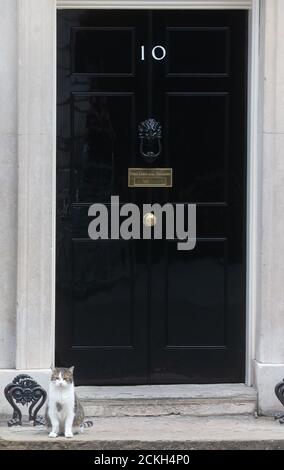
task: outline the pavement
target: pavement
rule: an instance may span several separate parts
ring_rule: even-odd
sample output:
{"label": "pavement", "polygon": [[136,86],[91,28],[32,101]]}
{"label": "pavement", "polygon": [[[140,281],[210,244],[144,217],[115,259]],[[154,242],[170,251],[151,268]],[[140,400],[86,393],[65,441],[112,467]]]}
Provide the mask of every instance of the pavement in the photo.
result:
{"label": "pavement", "polygon": [[174,416],[144,417],[100,417],[93,418],[94,426],[85,430],[84,434],[69,439],[62,437],[54,439],[49,438],[46,430],[43,426],[34,427],[24,423],[23,427],[15,427],[9,428],[4,420],[0,424],[0,450],[62,450],[66,449],[79,450],[127,450],[131,449],[140,450],[218,450],[241,449],[250,450],[261,449],[284,450],[284,427],[272,418],[248,416],[227,416],[205,417]]}

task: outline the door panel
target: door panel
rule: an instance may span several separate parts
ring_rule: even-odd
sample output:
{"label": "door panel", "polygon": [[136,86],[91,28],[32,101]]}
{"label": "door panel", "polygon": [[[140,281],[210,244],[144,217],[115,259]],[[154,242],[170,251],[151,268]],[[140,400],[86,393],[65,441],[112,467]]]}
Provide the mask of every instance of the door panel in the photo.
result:
{"label": "door panel", "polygon": [[[101,75],[99,76],[133,76],[135,73],[134,40],[135,29],[130,27],[76,27],[72,29],[73,53],[72,62],[72,72],[76,74],[90,74],[93,76]],[[117,54],[117,44],[120,43],[119,54]]]}
{"label": "door panel", "polygon": [[205,76],[228,75],[229,71],[229,63],[228,59],[229,49],[229,27],[203,27],[166,27],[167,41],[168,59],[166,64],[167,76]]}
{"label": "door panel", "polygon": [[129,200],[129,191],[127,185],[127,170],[131,163],[131,157],[135,144],[134,124],[135,120],[135,94],[130,92],[106,93],[95,92],[91,93],[72,93],[72,107],[71,112],[73,116],[72,130],[74,138],[73,155],[73,167],[71,168],[73,196],[72,201],[77,202],[110,202],[110,195],[119,195],[122,203]]}
{"label": "door panel", "polygon": [[[218,346],[224,346],[225,342],[224,320],[225,306],[225,242],[199,242],[194,252],[180,253],[176,254],[174,243],[169,243],[167,287],[168,287],[167,338],[166,347],[198,346],[203,345],[207,347]],[[190,321],[191,328],[187,328]]]}
{"label": "door panel", "polygon": [[[243,11],[146,11],[60,10],[58,14],[58,100],[57,131],[57,263],[56,286],[56,364],[64,366],[75,365],[77,384],[113,384],[239,382],[244,381],[245,345],[245,253],[246,157],[246,109],[247,13]],[[108,213],[108,229],[111,236],[111,199],[114,195],[120,197],[120,204],[134,202],[140,207],[144,203],[197,203],[197,244],[193,251],[177,251],[177,240],[129,240],[115,239],[92,241],[88,236],[88,208],[95,202],[105,203]],[[138,124],[151,116],[162,125],[162,153],[153,165],[143,159],[139,150]],[[128,167],[151,168],[173,168],[173,188],[128,188]],[[155,60],[151,51],[156,46],[164,47],[165,59]]]}
{"label": "door panel", "polygon": [[167,93],[165,102],[167,121],[168,151],[171,158],[170,164],[174,167],[175,183],[170,199],[177,202],[191,201],[198,202],[224,202],[227,176],[226,171],[226,165],[228,157],[227,139],[228,111],[228,102],[229,98],[227,93]]}

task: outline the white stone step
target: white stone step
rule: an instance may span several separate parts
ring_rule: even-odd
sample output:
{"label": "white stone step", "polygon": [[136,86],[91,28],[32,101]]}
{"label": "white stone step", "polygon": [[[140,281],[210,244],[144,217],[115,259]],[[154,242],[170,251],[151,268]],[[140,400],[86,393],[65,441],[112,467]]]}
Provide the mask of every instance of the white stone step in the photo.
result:
{"label": "white stone step", "polygon": [[81,386],[76,388],[77,393],[83,404],[87,416],[113,417],[132,416],[158,416],[169,415],[202,416],[246,415],[255,413],[257,401],[257,395],[254,389],[243,384],[217,384],[209,385],[150,385],[128,386]]}
{"label": "white stone step", "polygon": [[[85,430],[84,434],[75,435],[73,439],[69,439],[62,437],[55,439],[50,439],[45,427],[28,425],[21,427],[8,428],[6,422],[0,423],[0,450],[97,450],[101,453],[110,450],[158,450],[162,451],[171,450],[183,450],[187,451],[196,450],[284,450],[283,427],[272,418],[260,418],[256,419],[252,416],[229,416],[201,417],[179,416],[161,416],[159,417],[123,417],[93,418],[94,426]],[[198,466],[193,463],[189,468]],[[222,466],[218,461],[218,467]]]}

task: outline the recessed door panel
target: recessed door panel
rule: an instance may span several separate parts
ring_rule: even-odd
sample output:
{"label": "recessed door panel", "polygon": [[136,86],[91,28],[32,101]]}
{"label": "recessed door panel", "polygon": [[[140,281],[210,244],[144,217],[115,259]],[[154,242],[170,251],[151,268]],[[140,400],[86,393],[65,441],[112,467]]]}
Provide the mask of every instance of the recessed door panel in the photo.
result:
{"label": "recessed door panel", "polygon": [[167,119],[168,150],[170,157],[170,162],[174,169],[175,184],[170,197],[177,202],[189,201],[196,202],[224,202],[226,198],[227,165],[228,153],[227,141],[228,131],[228,115],[229,97],[228,93],[192,93],[180,92],[178,93],[168,93],[166,97]]}
{"label": "recessed door panel", "polygon": [[228,75],[229,71],[229,62],[228,58],[229,52],[229,28],[225,27],[168,27],[167,32],[168,56],[167,67],[168,75],[205,76],[224,75]]}
{"label": "recessed door panel", "polygon": [[[88,347],[92,348],[101,347],[113,348],[120,347],[132,347],[132,326],[135,304],[134,292],[135,287],[132,281],[134,276],[134,247],[122,241],[115,243],[102,242],[95,244],[78,240],[73,242],[72,297],[72,318],[73,322],[72,329],[73,333],[72,346],[77,347]],[[109,301],[110,297],[115,305],[115,310]]]}
{"label": "recessed door panel", "polygon": [[104,76],[123,75],[121,76],[133,75],[135,72],[134,47],[134,37],[135,29],[130,27],[90,27],[82,28],[78,27],[72,29],[72,51],[73,55],[72,72],[78,74],[87,74]]}
{"label": "recessed door panel", "polygon": [[119,195],[122,201],[129,201],[129,192],[127,184],[127,170],[131,162],[136,140],[135,123],[135,94],[131,92],[103,93],[98,92],[88,93],[83,93],[72,94],[72,111],[73,118],[72,129],[74,138],[73,151],[72,183],[73,197],[73,202],[109,202],[111,195]]}
{"label": "recessed door panel", "polygon": [[226,342],[225,335],[225,318],[227,291],[226,281],[226,241],[199,241],[195,249],[186,253],[182,252],[176,253],[176,249],[173,243],[168,244],[167,304],[163,310],[167,312],[166,323],[166,347],[200,347],[209,348],[213,346],[224,347]]}

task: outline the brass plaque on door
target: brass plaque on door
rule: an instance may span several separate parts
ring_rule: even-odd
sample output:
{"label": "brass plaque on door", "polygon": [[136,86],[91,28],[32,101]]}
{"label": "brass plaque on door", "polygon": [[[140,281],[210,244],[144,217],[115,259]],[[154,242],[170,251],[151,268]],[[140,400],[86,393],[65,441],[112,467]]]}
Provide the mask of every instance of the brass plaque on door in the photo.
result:
{"label": "brass plaque on door", "polygon": [[162,187],[172,187],[172,168],[128,168],[128,187],[157,187],[155,188]]}

